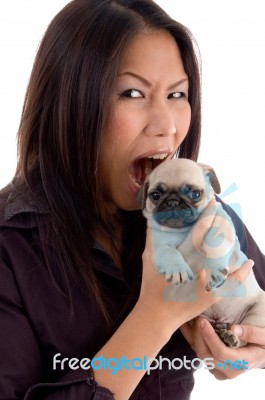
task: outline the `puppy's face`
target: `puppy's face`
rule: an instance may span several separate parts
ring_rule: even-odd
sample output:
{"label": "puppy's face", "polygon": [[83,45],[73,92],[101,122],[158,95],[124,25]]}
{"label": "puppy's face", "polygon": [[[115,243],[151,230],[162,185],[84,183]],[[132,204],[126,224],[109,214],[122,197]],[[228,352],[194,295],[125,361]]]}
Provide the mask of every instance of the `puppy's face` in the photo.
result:
{"label": "puppy's face", "polygon": [[139,198],[145,217],[149,220],[153,219],[161,225],[173,228],[179,228],[191,225],[196,221],[203,210],[214,195],[214,191],[220,194],[220,186],[217,178],[212,168],[187,159],[173,159],[160,164],[148,177],[143,185],[139,194]]}

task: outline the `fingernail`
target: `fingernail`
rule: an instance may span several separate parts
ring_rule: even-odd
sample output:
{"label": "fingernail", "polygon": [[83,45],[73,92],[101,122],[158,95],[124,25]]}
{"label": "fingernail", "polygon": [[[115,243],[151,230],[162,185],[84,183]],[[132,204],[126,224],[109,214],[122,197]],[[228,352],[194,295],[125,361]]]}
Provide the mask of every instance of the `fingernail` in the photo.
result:
{"label": "fingernail", "polygon": [[236,326],[233,330],[234,332],[237,336],[241,336],[243,332],[242,328],[240,326]]}

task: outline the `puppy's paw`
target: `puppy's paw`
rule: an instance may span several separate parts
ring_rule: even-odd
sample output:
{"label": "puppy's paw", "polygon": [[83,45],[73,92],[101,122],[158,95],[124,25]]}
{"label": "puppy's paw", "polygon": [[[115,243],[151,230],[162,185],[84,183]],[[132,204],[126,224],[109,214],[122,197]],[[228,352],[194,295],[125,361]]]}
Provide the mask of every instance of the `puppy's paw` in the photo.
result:
{"label": "puppy's paw", "polygon": [[220,270],[215,270],[211,272],[208,271],[206,281],[207,279],[206,285],[205,287],[207,291],[210,291],[223,285],[225,282],[228,275],[228,268],[224,268]]}
{"label": "puppy's paw", "polygon": [[221,339],[228,347],[233,348],[238,348],[240,345],[240,341],[238,337],[231,331],[226,329],[220,329],[218,332],[218,334]]}
{"label": "puppy's paw", "polygon": [[189,281],[193,279],[193,273],[191,269],[178,250],[174,248],[168,247],[162,247],[157,249],[157,253],[156,266],[158,272],[165,274],[165,279],[166,277],[167,282],[173,282],[176,284],[185,284]]}
{"label": "puppy's paw", "polygon": [[177,273],[167,274],[166,273],[166,278],[167,282],[172,282],[176,285],[182,284],[186,285],[190,280],[193,280],[193,274],[189,272],[175,272]]}

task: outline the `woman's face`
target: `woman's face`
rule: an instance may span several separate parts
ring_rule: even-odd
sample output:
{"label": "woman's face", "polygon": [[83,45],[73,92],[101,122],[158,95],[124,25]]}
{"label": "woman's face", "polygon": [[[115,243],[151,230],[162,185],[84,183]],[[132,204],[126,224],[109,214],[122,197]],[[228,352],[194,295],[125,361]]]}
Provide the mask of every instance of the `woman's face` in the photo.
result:
{"label": "woman's face", "polygon": [[179,50],[173,37],[165,31],[154,30],[139,34],[132,40],[125,53],[119,69],[118,75],[112,95],[110,110],[107,117],[104,134],[101,163],[101,171],[105,190],[114,205],[124,210],[138,210],[137,195],[147,173],[163,160],[171,157],[186,136],[190,124],[191,114],[190,105],[188,101],[188,79],[184,70]]}

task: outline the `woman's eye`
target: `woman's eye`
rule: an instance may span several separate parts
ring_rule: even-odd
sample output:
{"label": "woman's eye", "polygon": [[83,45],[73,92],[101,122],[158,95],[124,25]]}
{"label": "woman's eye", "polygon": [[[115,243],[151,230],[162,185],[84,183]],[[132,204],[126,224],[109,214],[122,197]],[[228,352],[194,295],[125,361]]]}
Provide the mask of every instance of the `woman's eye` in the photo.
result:
{"label": "woman's eye", "polygon": [[142,93],[138,90],[134,89],[130,89],[125,91],[121,94],[122,97],[131,98],[141,98],[143,97]]}
{"label": "woman's eye", "polygon": [[168,99],[172,99],[170,98],[176,99],[180,98],[185,97],[185,93],[183,92],[173,92],[168,95]]}

